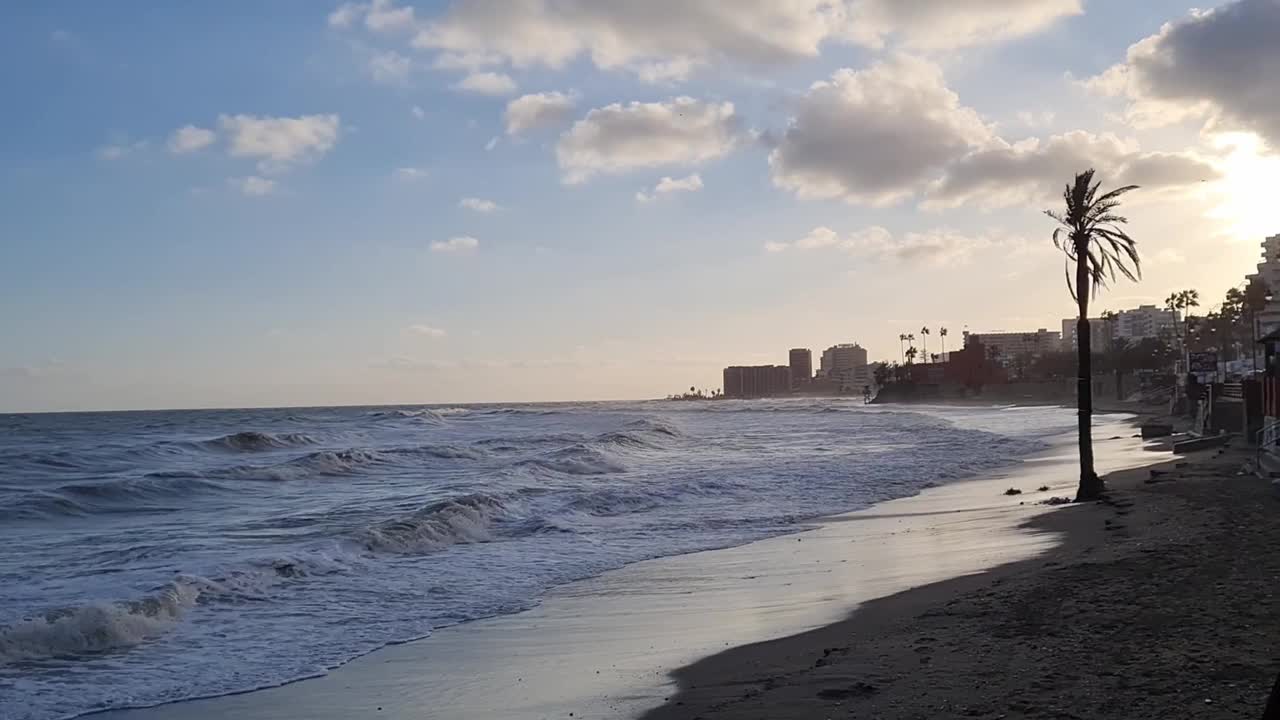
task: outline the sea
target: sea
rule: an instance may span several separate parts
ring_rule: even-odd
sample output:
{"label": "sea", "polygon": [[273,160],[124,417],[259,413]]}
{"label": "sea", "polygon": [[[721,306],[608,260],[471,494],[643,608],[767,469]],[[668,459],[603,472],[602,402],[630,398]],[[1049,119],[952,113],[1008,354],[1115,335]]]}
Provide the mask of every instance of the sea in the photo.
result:
{"label": "sea", "polygon": [[55,720],[113,708],[136,707],[242,692],[315,676],[381,647],[427,637],[438,628],[531,608],[551,588],[642,560],[725,547],[804,529],[821,516],[858,509],[1017,462],[1075,426],[1072,411],[1050,407],[889,407],[839,399],[807,400],[321,408],[0,415],[0,719]]}

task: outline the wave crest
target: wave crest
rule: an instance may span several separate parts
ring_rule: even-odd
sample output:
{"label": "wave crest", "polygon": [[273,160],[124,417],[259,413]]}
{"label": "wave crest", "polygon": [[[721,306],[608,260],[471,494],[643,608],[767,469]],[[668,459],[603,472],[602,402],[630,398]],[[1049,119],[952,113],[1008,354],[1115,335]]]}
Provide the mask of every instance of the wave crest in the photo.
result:
{"label": "wave crest", "polygon": [[310,436],[300,433],[285,433],[277,434],[254,431],[243,431],[204,441],[200,445],[207,448],[243,452],[254,452],[278,449],[285,449],[315,444],[317,440]]}
{"label": "wave crest", "polygon": [[441,549],[454,544],[484,542],[492,539],[490,528],[493,522],[507,512],[506,506],[497,498],[481,494],[473,494],[431,504],[412,514],[369,527],[357,534],[356,540],[366,549],[372,552],[386,552],[396,554],[420,554]]}

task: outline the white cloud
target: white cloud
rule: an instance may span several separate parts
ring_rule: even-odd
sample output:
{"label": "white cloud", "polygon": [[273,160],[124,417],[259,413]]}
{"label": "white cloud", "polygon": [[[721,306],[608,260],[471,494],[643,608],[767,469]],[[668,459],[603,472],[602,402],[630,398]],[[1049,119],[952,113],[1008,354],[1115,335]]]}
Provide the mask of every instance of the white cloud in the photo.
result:
{"label": "white cloud", "polygon": [[423,324],[415,324],[408,327],[407,331],[413,334],[432,339],[440,339],[446,337],[447,333],[445,330]]}
{"label": "white cloud", "polygon": [[1047,141],[1031,139],[1012,144],[998,140],[954,163],[943,178],[933,185],[926,198],[925,207],[944,208],[972,204],[987,208],[1003,207],[1026,203],[1052,201],[1061,194],[1062,187],[1077,173],[1093,167],[1107,186],[1137,184],[1150,191],[1191,185],[1218,178],[1219,172],[1206,161],[1190,153],[1168,153],[1142,152],[1136,141],[1122,139],[1112,134],[1094,135],[1083,130],[1050,137]]}
{"label": "white cloud", "polygon": [[485,144],[484,149],[487,151],[491,151],[496,148],[500,141],[500,136],[494,136]]}
{"label": "white cloud", "polygon": [[697,165],[726,155],[739,140],[741,135],[733,103],[708,103],[685,96],[664,102],[615,104],[592,110],[563,134],[556,147],[557,160],[567,183],[580,183],[599,173],[619,173],[644,168]]}
{"label": "white cloud", "polygon": [[371,32],[382,33],[404,33],[415,29],[417,25],[414,8],[410,6],[396,6],[393,0],[373,0],[367,3],[343,3],[328,16],[328,23],[330,27],[341,29],[352,28],[357,21],[363,19],[365,27]]}
{"label": "white cloud", "polygon": [[481,213],[490,213],[501,209],[499,205],[493,201],[485,199],[473,197],[468,197],[459,200],[459,207]]}
{"label": "white cloud", "polygon": [[842,237],[829,227],[817,227],[798,240],[790,242],[766,242],[765,251],[773,254],[804,251],[836,250],[872,261],[890,260],[910,264],[921,264],[938,266],[969,261],[975,252],[995,247],[1012,247],[1022,244],[1018,239],[968,235],[947,229],[935,229],[924,232],[908,233],[899,238],[883,227],[873,226]]}
{"label": "white cloud", "polygon": [[421,120],[426,117],[426,113],[424,109],[417,105],[413,105],[411,109],[412,115],[417,119]]}
{"label": "white cloud", "polygon": [[516,91],[517,87],[513,79],[506,74],[491,72],[476,72],[470,74],[454,85],[456,89],[479,94],[492,95],[507,95]]}
{"label": "white cloud", "polygon": [[1030,112],[1032,111],[1021,111],[1016,115],[1018,122],[1027,127],[1032,128],[1039,128],[1046,127],[1052,124],[1056,118],[1056,114],[1052,111]]}
{"label": "white cloud", "polygon": [[378,51],[369,56],[367,67],[372,78],[377,82],[394,85],[402,85],[408,82],[412,68],[412,61],[407,57],[395,51]]}
{"label": "white cloud", "polygon": [[409,182],[416,181],[427,177],[428,171],[424,169],[416,167],[400,167],[395,170],[395,174],[398,179]]}
{"label": "white cloud", "polygon": [[168,149],[175,154],[183,154],[198,151],[214,143],[217,135],[211,130],[191,125],[186,125],[176,130],[172,133],[168,142]]}
{"label": "white cloud", "polygon": [[442,253],[460,254],[472,252],[478,248],[479,242],[476,238],[469,236],[456,236],[443,241],[438,240],[431,243],[430,248],[433,252]]}
{"label": "white cloud", "polygon": [[245,196],[260,197],[271,194],[277,189],[277,184],[275,180],[268,179],[257,176],[250,176],[242,178],[233,178],[229,182]]}
{"label": "white cloud", "polygon": [[575,103],[575,95],[556,91],[524,95],[509,102],[505,111],[506,131],[508,135],[516,135],[533,129],[558,126],[564,123],[572,113]]}
{"label": "white cloud", "polygon": [[473,69],[508,65],[519,68],[542,66],[559,69],[584,56],[602,70],[627,70],[652,83],[682,80],[698,65],[724,61],[759,67],[818,57],[825,42],[853,42],[879,47],[894,38],[909,46],[938,49],[990,43],[1039,31],[1056,20],[1082,12],[1080,0],[868,0],[649,0],[645,2],[603,2],[596,0],[459,0],[440,16],[423,23],[413,42],[418,48],[438,51],[437,65]]}
{"label": "white cloud", "polygon": [[1128,121],[1139,127],[1160,126],[1194,117],[1205,119],[1212,130],[1242,130],[1255,132],[1273,145],[1280,146],[1280,95],[1274,91],[1276,72],[1280,67],[1280,3],[1274,0],[1236,0],[1207,11],[1194,11],[1185,19],[1164,25],[1158,33],[1130,46],[1125,62],[1086,82],[1095,91],[1129,98]]}
{"label": "white cloud", "polygon": [[665,175],[655,186],[652,191],[647,192],[642,190],[636,194],[636,199],[643,203],[651,202],[661,195],[679,192],[694,192],[702,190],[704,186],[703,182],[699,174],[695,173],[683,178],[675,179]]}
{"label": "white cloud", "polygon": [[244,115],[220,115],[219,120],[220,127],[229,137],[232,156],[259,159],[259,171],[265,174],[281,172],[293,164],[321,157],[336,144],[340,129],[340,118],[335,114],[292,117],[279,117]]}
{"label": "white cloud", "polygon": [[146,149],[149,145],[148,141],[143,140],[132,142],[125,142],[115,143],[103,146],[97,149],[96,153],[99,158],[106,160],[117,160],[125,157],[129,155]]}
{"label": "white cloud", "polygon": [[768,158],[775,184],[805,198],[838,198],[854,204],[888,205],[909,197],[950,163],[992,139],[992,131],[975,110],[961,105],[959,97],[946,86],[940,67],[922,59],[900,55],[861,71],[841,69],[828,81],[817,82],[796,102],[795,116]]}

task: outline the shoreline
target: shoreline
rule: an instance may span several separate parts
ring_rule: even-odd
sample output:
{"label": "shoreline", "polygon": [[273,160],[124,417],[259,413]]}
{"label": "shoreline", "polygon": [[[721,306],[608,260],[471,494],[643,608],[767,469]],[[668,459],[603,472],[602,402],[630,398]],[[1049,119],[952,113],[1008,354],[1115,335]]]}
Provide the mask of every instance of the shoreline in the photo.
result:
{"label": "shoreline", "polygon": [[789,719],[833,717],[1142,718],[1259,716],[1278,670],[1273,642],[1280,624],[1271,596],[1280,561],[1271,550],[1280,539],[1273,517],[1280,505],[1270,482],[1236,474],[1249,453],[1203,451],[1187,458],[1108,474],[1109,500],[1031,517],[1024,525],[1028,531],[1058,533],[1064,540],[1047,553],[966,576],[926,585],[868,602],[837,623],[778,640],[736,647],[675,671],[680,691],[667,703],[644,714],[641,720]]}
{"label": "shoreline", "polygon": [[[1053,533],[1019,530],[1027,515],[1050,511],[1033,505],[1037,484],[1055,485],[1057,494],[1071,489],[1047,478],[1062,476],[1064,443],[1003,468],[848,514],[810,521],[804,531],[734,547],[646,561],[556,589],[532,610],[445,628],[425,639],[382,648],[316,678],[250,692],[131,710],[102,711],[92,715],[107,720],[157,720],[180,708],[185,717],[212,718],[231,716],[269,720],[346,717],[383,712],[389,717],[415,717],[413,710],[431,706],[434,714],[455,718],[516,718],[556,716],[575,711],[578,717],[634,717],[660,704],[673,693],[668,672],[743,642],[767,640],[839,621],[862,602],[945,577],[975,574],[1009,559],[1040,554],[1054,542]],[[1148,464],[1132,434],[1131,420],[1115,418],[1115,428],[1125,427],[1123,442],[1099,442],[1105,448],[1126,449],[1129,464]],[[1011,481],[1021,483],[1029,494],[1022,498],[1002,496]],[[849,542],[882,548],[849,554]]]}

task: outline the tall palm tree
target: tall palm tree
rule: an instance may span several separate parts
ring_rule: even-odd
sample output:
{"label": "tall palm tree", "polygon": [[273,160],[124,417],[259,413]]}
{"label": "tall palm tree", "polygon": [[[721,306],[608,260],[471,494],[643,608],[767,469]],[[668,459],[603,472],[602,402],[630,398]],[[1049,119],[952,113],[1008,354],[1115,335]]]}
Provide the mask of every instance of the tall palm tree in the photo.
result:
{"label": "tall palm tree", "polygon": [[945,342],[948,335],[948,329],[945,327],[941,327],[939,330],[939,334],[941,341],[942,346],[940,355],[945,361],[946,357]]}
{"label": "tall palm tree", "polygon": [[927,349],[927,338],[930,333],[930,329],[925,325],[921,330],[923,358],[924,356],[927,362],[929,357]]}
{"label": "tall palm tree", "polygon": [[900,346],[900,354],[904,363],[905,363],[905,343],[907,339],[907,334],[899,334]]}
{"label": "tall palm tree", "polygon": [[[1078,307],[1077,334],[1078,368],[1078,411],[1080,478],[1076,502],[1098,500],[1106,489],[1094,469],[1091,436],[1092,397],[1091,392],[1092,369],[1088,312],[1090,299],[1119,274],[1135,283],[1140,276],[1140,262],[1135,242],[1121,227],[1128,219],[1117,214],[1121,196],[1138,188],[1130,185],[1099,195],[1100,183],[1094,181],[1095,171],[1091,169],[1075,176],[1073,183],[1066,186],[1063,196],[1065,206],[1062,211],[1049,210],[1045,213],[1062,225],[1053,232],[1053,242],[1065,255],[1068,288]],[[1074,263],[1074,281],[1070,275]]]}
{"label": "tall palm tree", "polygon": [[1179,306],[1183,311],[1184,317],[1184,338],[1188,336],[1190,316],[1190,308],[1200,307],[1198,290],[1193,289],[1180,291],[1177,295]]}

